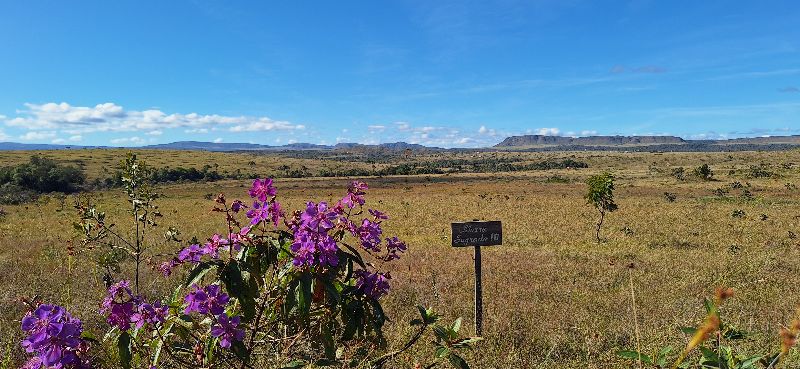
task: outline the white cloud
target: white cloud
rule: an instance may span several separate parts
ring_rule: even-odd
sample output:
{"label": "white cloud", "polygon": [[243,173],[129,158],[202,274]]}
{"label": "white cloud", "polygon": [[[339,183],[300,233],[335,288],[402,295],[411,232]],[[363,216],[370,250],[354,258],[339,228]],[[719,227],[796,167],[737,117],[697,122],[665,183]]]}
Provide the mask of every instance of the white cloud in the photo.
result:
{"label": "white cloud", "polygon": [[598,134],[598,131],[594,130],[582,130],[580,133],[581,136],[594,136]]}
{"label": "white cloud", "polygon": [[21,140],[29,141],[40,140],[45,140],[52,139],[56,137],[56,131],[31,131],[18,137]]}
{"label": "white cloud", "polygon": [[221,138],[217,138],[212,141],[215,143],[219,143],[223,142],[223,138],[219,137]]}
{"label": "white cloud", "polygon": [[556,136],[560,134],[560,129],[554,127],[552,128],[539,128],[535,130],[531,132],[537,135],[552,136]]}
{"label": "white cloud", "polygon": [[68,141],[77,142],[82,141],[83,137],[80,135],[73,135],[68,138]]}
{"label": "white cloud", "polygon": [[478,132],[479,134],[488,136],[493,137],[497,136],[498,132],[494,129],[487,128],[487,127],[482,125],[479,129]]}
{"label": "white cloud", "polygon": [[62,144],[66,142],[66,140],[62,138],[57,138],[50,141],[54,144]]}
{"label": "white cloud", "polygon": [[233,132],[253,131],[296,130],[304,129],[304,125],[299,125],[284,121],[276,121],[266,117],[203,115],[195,113],[183,114],[176,113],[168,114],[156,109],[142,110],[126,110],[121,106],[111,103],[99,104],[93,107],[81,107],[63,103],[32,104],[28,103],[23,110],[18,111],[18,117],[1,119],[7,126],[23,128],[31,131],[54,130],[61,130],[70,134],[81,134],[95,132],[146,132],[152,135],[170,128],[185,128],[188,133],[205,133],[211,130],[224,127]]}
{"label": "white cloud", "polygon": [[368,127],[368,131],[371,133],[383,132],[386,128],[386,126],[382,125],[369,125]]}
{"label": "white cloud", "polygon": [[125,144],[130,144],[139,145],[145,143],[145,140],[137,136],[133,136],[135,137],[118,138],[109,140],[111,143],[116,145]]}
{"label": "white cloud", "polygon": [[268,118],[260,118],[260,119],[231,127],[229,131],[236,132],[270,131],[277,130],[301,130],[306,128],[302,125],[294,125],[285,121],[274,121]]}
{"label": "white cloud", "polygon": [[0,130],[0,141],[7,141],[12,139],[10,135],[6,134],[3,130]]}
{"label": "white cloud", "polygon": [[154,130],[144,133],[147,135],[155,136],[159,136],[163,134],[163,131],[161,130]]}

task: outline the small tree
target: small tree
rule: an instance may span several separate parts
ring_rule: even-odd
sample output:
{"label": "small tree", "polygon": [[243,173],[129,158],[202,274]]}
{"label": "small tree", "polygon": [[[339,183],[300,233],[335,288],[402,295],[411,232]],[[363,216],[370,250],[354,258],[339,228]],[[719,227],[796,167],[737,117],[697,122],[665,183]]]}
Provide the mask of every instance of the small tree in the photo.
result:
{"label": "small tree", "polygon": [[598,211],[600,216],[596,224],[595,233],[597,241],[600,242],[600,232],[606,213],[615,211],[619,208],[614,202],[613,196],[614,186],[614,176],[608,172],[590,177],[587,181],[588,191],[585,196],[587,203],[595,207]]}
{"label": "small tree", "polygon": [[695,175],[703,180],[707,181],[711,181],[713,178],[714,174],[708,164],[703,164],[695,169],[694,172]]}

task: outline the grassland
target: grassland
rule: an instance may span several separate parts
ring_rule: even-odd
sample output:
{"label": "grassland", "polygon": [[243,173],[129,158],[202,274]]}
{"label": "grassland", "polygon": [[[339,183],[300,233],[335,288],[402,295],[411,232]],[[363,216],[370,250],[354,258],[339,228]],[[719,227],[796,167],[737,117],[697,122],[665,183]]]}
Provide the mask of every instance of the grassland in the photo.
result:
{"label": "grassland", "polygon": [[[778,327],[789,322],[800,304],[800,162],[800,151],[707,153],[446,153],[392,158],[395,162],[431,160],[435,157],[513,156],[525,161],[573,157],[589,164],[590,168],[486,174],[463,174],[362,178],[372,186],[367,199],[393,217],[388,233],[401,235],[411,245],[407,255],[391,268],[394,290],[383,303],[392,319],[387,331],[390,342],[400,342],[410,334],[406,322],[414,316],[413,304],[431,305],[449,318],[460,316],[472,323],[472,250],[450,248],[450,222],[475,219],[503,220],[505,245],[483,249],[485,339],[471,358],[475,368],[629,368],[632,364],[615,356],[617,350],[634,348],[634,320],[629,277],[633,277],[642,347],[647,352],[667,344],[681,349],[688,339],[678,328],[696,324],[703,318],[702,299],[720,285],[732,286],[738,293],[723,309],[723,317],[752,334],[743,347],[753,353],[778,350]],[[20,357],[18,320],[25,309],[18,299],[39,294],[45,300],[65,305],[91,328],[102,326],[97,310],[103,291],[100,275],[86,253],[68,257],[67,244],[76,237],[71,225],[75,217],[68,200],[44,197],[35,203],[3,207],[6,214],[0,220],[0,356]],[[248,184],[245,180],[161,185],[162,228],[178,225],[184,239],[205,237],[221,227],[221,219],[211,214],[207,194],[226,193],[230,197],[245,197]],[[217,165],[225,170],[247,169],[265,175],[279,173],[281,165],[309,167],[387,165],[393,161],[343,161],[332,158],[302,158],[271,155],[144,151],[139,156],[154,167]],[[610,215],[604,228],[605,243],[595,243],[592,226],[597,214],[582,199],[585,177],[607,170],[618,176],[616,196],[620,209]],[[349,179],[343,178],[278,179],[279,194],[287,209],[299,208],[304,199],[333,200],[340,197]],[[62,161],[81,164],[90,178],[101,178],[112,170],[125,152],[118,150],[80,150],[43,153]],[[126,217],[120,190],[95,192],[97,203],[115,219]],[[693,168],[707,162],[715,172],[715,181],[677,180],[670,173],[676,167]],[[154,296],[169,289],[169,282],[150,272],[146,293]],[[0,152],[2,165],[26,161],[31,152]],[[760,165],[772,175],[753,179],[751,165]],[[414,359],[411,355],[398,361],[397,367],[413,367]],[[800,355],[793,353],[786,367],[800,367]],[[677,195],[674,203],[665,200],[665,191]],[[731,216],[738,209],[745,215]]]}

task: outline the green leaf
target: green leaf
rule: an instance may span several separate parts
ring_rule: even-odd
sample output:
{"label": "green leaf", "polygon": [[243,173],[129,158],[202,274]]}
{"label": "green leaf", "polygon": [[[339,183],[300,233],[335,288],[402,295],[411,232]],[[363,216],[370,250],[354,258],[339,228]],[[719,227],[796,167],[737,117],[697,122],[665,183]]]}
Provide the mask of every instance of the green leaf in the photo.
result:
{"label": "green leaf", "polygon": [[460,317],[456,319],[452,326],[451,330],[457,333],[460,330],[461,326],[462,320]]}
{"label": "green leaf", "polygon": [[667,363],[667,355],[674,349],[670,346],[668,346],[661,349],[656,360],[656,364],[661,367],[666,367]]}
{"label": "green leaf", "polygon": [[630,359],[634,360],[638,360],[641,358],[642,362],[648,363],[649,364],[653,364],[652,360],[649,356],[644,354],[640,354],[639,352],[627,350],[623,350],[625,351],[621,351],[617,352],[617,355],[621,357]]}
{"label": "green leaf", "polygon": [[298,309],[303,316],[307,316],[310,310],[312,302],[312,279],[310,274],[306,272],[301,276],[299,285],[298,285],[296,290],[298,305]]}
{"label": "green leaf", "polygon": [[250,353],[242,341],[234,341],[231,346],[231,349],[238,358],[244,362],[249,362],[250,357]]}
{"label": "green leaf", "polygon": [[371,300],[370,303],[372,307],[374,320],[373,322],[374,328],[376,331],[380,332],[387,319],[383,309],[380,303],[376,300]]}
{"label": "green leaf", "polygon": [[453,367],[457,368],[458,369],[469,369],[469,366],[465,360],[459,356],[453,353],[451,353],[448,358]]}
{"label": "green leaf", "polygon": [[131,341],[131,337],[127,332],[123,332],[118,338],[117,342],[117,346],[119,351],[119,356],[120,364],[123,369],[131,369],[131,365],[132,357],[130,347]]}
{"label": "green leaf", "polygon": [[189,273],[185,285],[187,287],[200,282],[204,275],[210,271],[212,267],[217,266],[217,264],[207,261],[203,261],[192,268]]}
{"label": "green leaf", "polygon": [[300,360],[294,360],[290,362],[285,364],[280,368],[282,369],[295,369],[304,367],[308,364],[304,361]]}
{"label": "green leaf", "polygon": [[467,338],[459,339],[453,343],[453,347],[458,348],[467,348],[476,343],[483,340],[483,337],[469,337]]}
{"label": "green leaf", "polygon": [[696,333],[697,329],[698,328],[692,327],[684,327],[680,329],[682,332],[688,335],[693,335]]}
{"label": "green leaf", "polygon": [[81,333],[81,337],[83,340],[95,343],[98,342],[98,341],[95,335],[92,333],[88,331],[84,331]]}

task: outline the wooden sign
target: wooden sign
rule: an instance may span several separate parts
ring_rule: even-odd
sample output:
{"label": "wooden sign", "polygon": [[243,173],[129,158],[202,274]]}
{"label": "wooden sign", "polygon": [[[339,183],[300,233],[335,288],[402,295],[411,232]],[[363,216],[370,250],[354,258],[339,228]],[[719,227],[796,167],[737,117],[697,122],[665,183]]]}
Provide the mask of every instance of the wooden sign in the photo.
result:
{"label": "wooden sign", "polygon": [[490,221],[482,222],[473,221],[473,222],[451,223],[452,235],[452,247],[481,246],[502,245],[502,226],[500,221]]}
{"label": "wooden sign", "polygon": [[452,237],[452,247],[465,247],[470,246],[474,247],[475,277],[475,331],[478,336],[482,336],[483,307],[482,300],[482,294],[481,247],[484,246],[502,245],[502,226],[500,221],[489,221],[483,222],[475,220],[471,222],[451,223]]}

